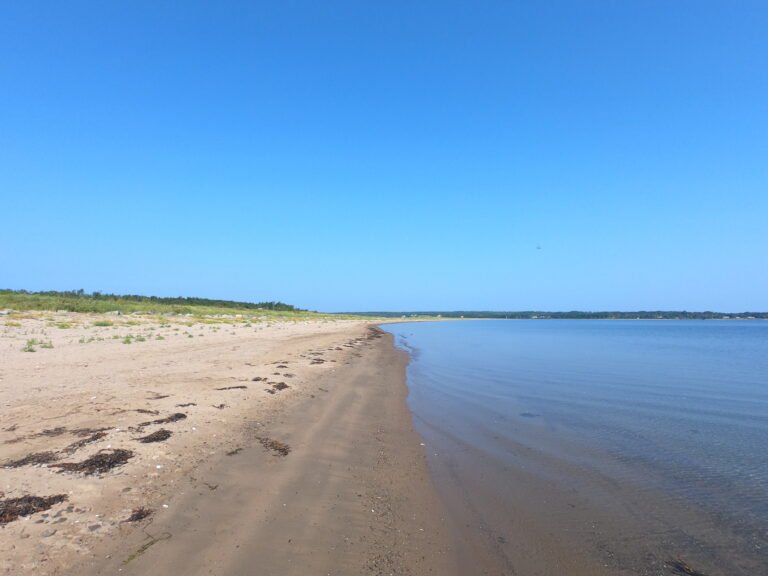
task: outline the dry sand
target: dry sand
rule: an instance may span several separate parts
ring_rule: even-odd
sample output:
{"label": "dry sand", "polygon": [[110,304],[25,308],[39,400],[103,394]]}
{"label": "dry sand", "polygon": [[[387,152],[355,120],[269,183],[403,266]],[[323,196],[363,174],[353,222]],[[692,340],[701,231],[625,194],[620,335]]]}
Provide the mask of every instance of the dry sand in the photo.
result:
{"label": "dry sand", "polygon": [[[42,511],[0,525],[0,572],[10,574],[451,574],[455,565],[449,536],[406,405],[405,368],[407,357],[392,346],[391,338],[358,321],[275,323],[250,323],[235,319],[206,324],[178,317],[164,322],[152,317],[113,317],[50,313],[0,318],[0,465],[0,499],[66,494],[67,500]],[[88,457],[130,456],[122,465],[90,475],[57,466],[87,461]],[[171,436],[150,444],[138,439],[166,430]],[[52,349],[33,344],[34,352],[22,351],[29,339],[52,343]],[[143,508],[152,513],[141,521],[127,522],[133,512]],[[49,463],[6,466],[29,456]],[[177,413],[187,417],[157,424]],[[109,318],[114,326],[93,326]]]}

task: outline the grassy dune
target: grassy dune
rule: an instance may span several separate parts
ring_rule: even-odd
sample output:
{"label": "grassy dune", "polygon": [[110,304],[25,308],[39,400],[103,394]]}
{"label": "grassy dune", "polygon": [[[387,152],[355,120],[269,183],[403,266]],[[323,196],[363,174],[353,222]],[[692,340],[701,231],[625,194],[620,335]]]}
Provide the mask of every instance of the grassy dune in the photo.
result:
{"label": "grassy dune", "polygon": [[82,291],[56,292],[32,292],[12,290],[0,290],[0,309],[10,309],[16,311],[61,311],[95,313],[119,312],[125,314],[189,315],[198,316],[241,316],[253,319],[275,320],[333,319],[358,318],[353,315],[324,314],[298,309],[293,306],[278,302],[269,302],[255,303],[197,298],[167,298],[135,295],[89,294]]}

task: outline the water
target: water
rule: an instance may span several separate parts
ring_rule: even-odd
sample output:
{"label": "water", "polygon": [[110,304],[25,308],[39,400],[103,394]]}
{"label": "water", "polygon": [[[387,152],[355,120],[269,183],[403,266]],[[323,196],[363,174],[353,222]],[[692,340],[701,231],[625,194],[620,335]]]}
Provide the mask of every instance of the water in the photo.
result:
{"label": "water", "polygon": [[675,573],[669,562],[679,557],[706,574],[768,574],[768,321],[618,321],[534,320],[413,323],[384,326],[413,357],[409,368],[410,404],[417,427],[424,438],[438,486],[481,546],[497,555],[505,573],[563,573],[556,568],[572,563],[571,573],[594,573],[598,564],[613,573],[642,574]]}

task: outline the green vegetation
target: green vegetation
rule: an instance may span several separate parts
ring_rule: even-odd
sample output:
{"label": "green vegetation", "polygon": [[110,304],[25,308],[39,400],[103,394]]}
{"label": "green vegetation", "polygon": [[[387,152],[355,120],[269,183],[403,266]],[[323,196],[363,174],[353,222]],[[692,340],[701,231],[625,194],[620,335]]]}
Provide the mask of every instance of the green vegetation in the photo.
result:
{"label": "green vegetation", "polygon": [[143,312],[178,314],[228,314],[269,311],[286,312],[305,312],[290,305],[279,302],[263,302],[255,303],[199,298],[176,297],[172,298],[151,296],[103,294],[99,292],[87,293],[82,290],[29,292],[25,290],[0,290],[0,308],[8,308],[16,310],[64,310],[78,312],[107,312],[118,311],[122,313]]}
{"label": "green vegetation", "polygon": [[[219,322],[218,317],[242,317],[244,322],[256,320],[295,320],[329,318],[344,318],[344,315],[327,315],[300,309],[286,303],[271,301],[254,303],[189,297],[179,297],[171,298],[150,296],[103,294],[99,292],[87,293],[82,290],[32,292],[24,290],[14,290],[0,289],[0,309],[11,309],[15,311],[62,311],[96,313],[143,314],[157,315],[161,325],[168,326],[168,317],[178,315],[190,315],[195,317],[193,322]],[[94,322],[93,326],[112,326],[112,321],[104,319]],[[124,324],[139,323],[133,320],[125,320]]]}
{"label": "green vegetation", "polygon": [[28,339],[24,347],[23,346],[22,351],[27,352],[35,352],[36,350],[35,346],[39,343],[36,339]]}
{"label": "green vegetation", "polygon": [[36,346],[45,349],[53,349],[53,344],[51,340],[45,341],[34,339],[28,339],[25,345],[22,349],[22,351],[27,352],[36,352]]}

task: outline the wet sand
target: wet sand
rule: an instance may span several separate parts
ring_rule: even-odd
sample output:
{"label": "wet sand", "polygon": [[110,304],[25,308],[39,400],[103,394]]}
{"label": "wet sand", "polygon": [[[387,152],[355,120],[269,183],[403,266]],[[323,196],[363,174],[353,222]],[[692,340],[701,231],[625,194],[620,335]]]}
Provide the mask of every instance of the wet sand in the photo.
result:
{"label": "wet sand", "polygon": [[[64,495],[66,500],[40,512],[1,525],[2,572],[10,574],[337,574],[454,574],[456,565],[451,534],[427,469],[424,449],[406,406],[405,368],[408,359],[390,340],[362,322],[298,323],[250,326],[245,324],[158,326],[154,319],[115,320],[116,326],[93,328],[94,318],[72,315],[16,320],[4,330],[1,342],[2,428],[0,459],[5,465],[45,451],[55,454],[51,462],[0,468],[3,497]],[[94,456],[114,454],[125,449],[131,456],[111,469],[77,471],[53,466],[87,462]],[[54,346],[21,353],[21,346],[34,335]],[[139,440],[165,430],[158,442],[143,443]],[[145,339],[122,344],[126,331]],[[132,523],[127,520],[145,510],[149,515]],[[52,327],[53,321],[73,324],[65,329]],[[104,334],[104,339],[81,343],[95,334]]]}

